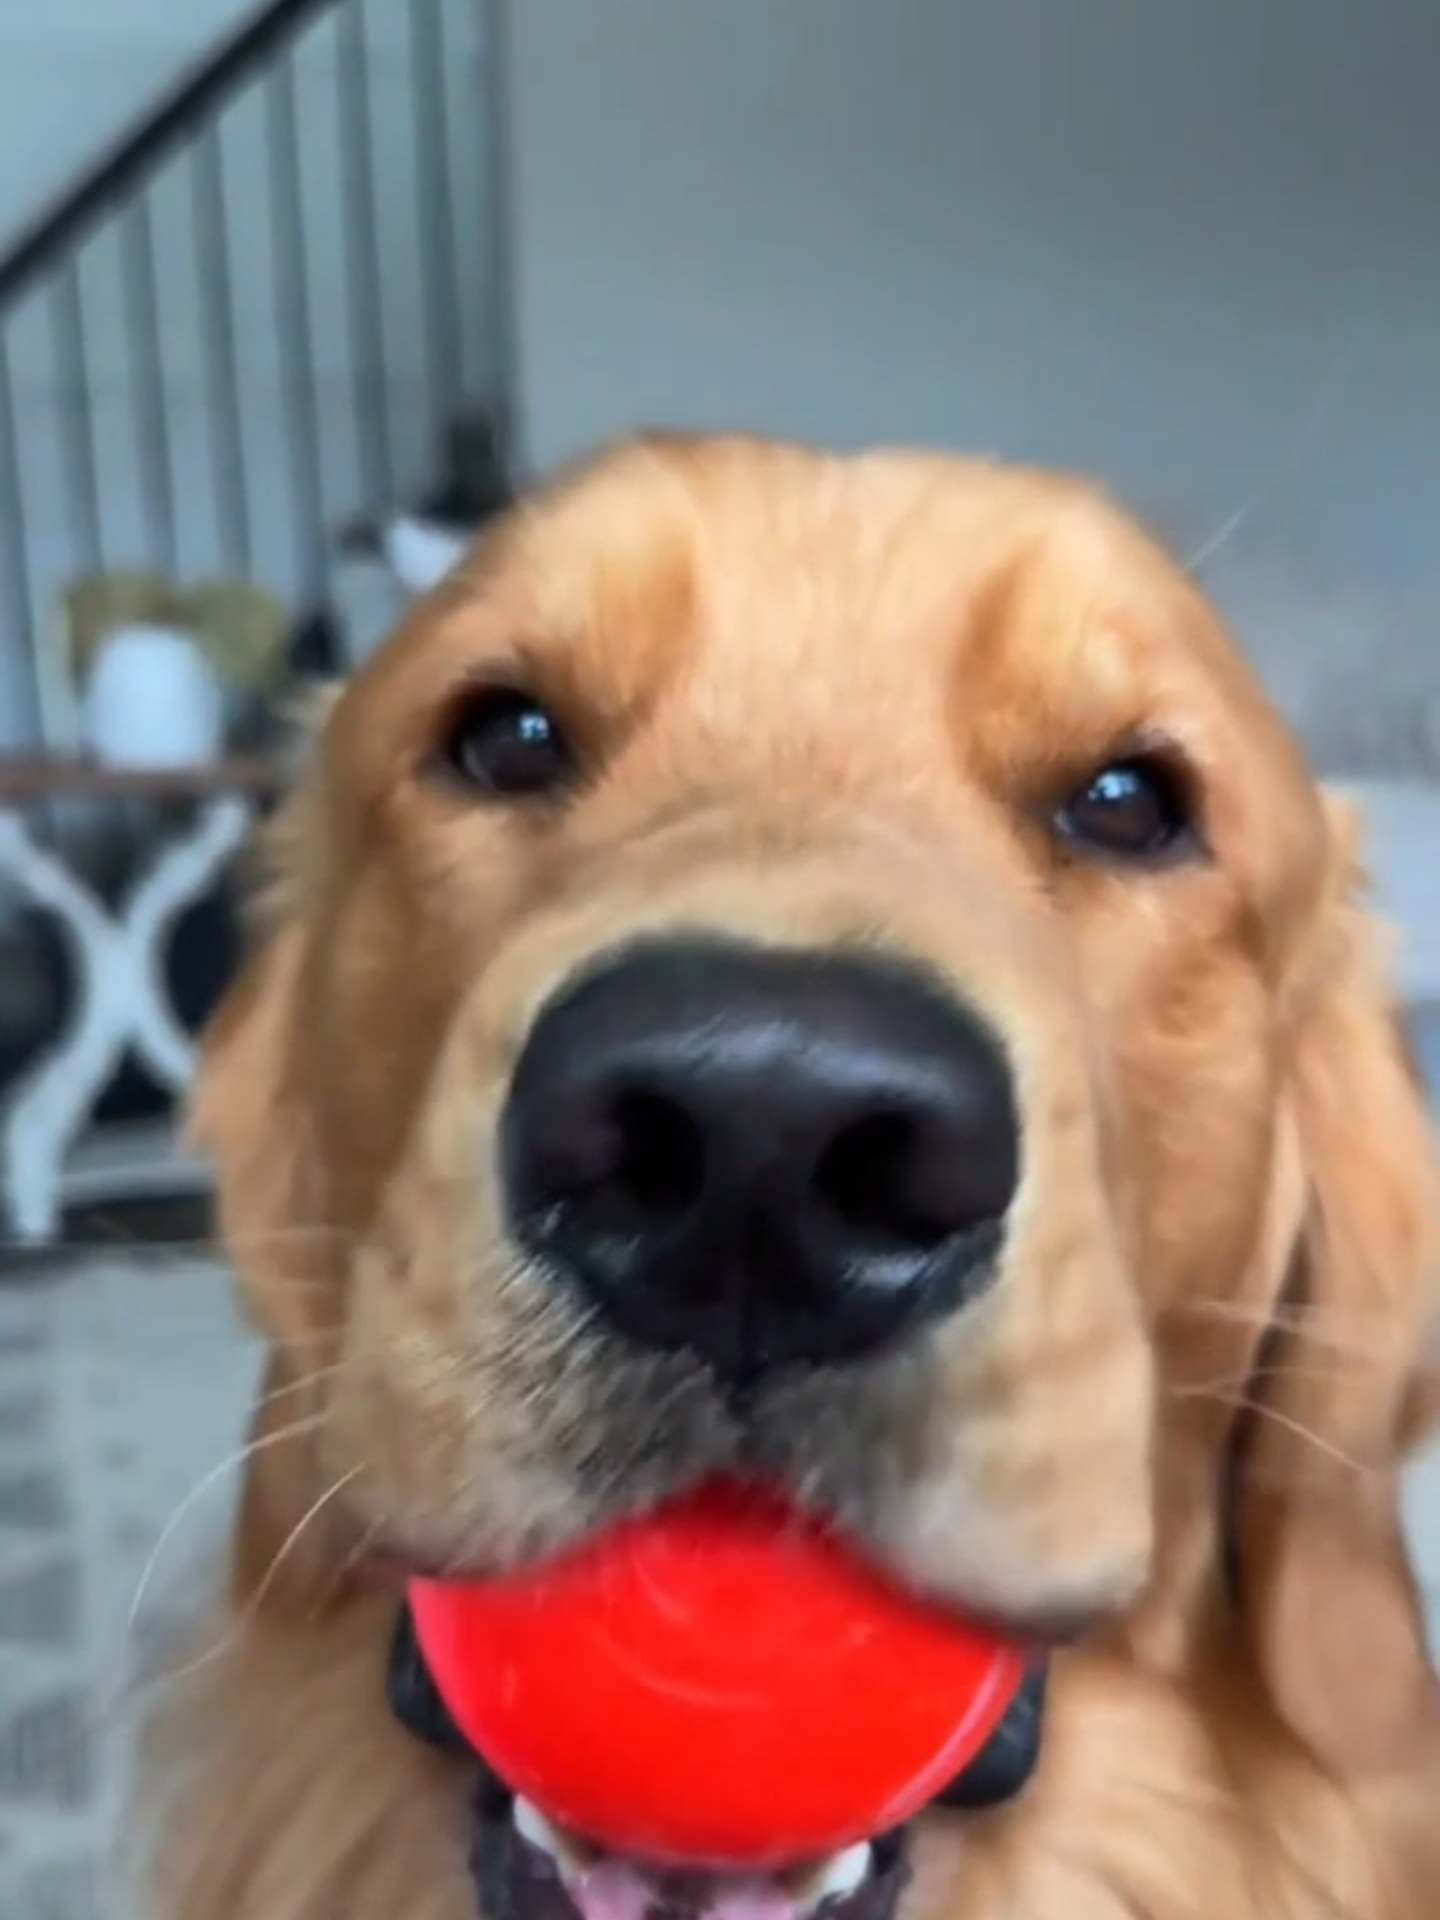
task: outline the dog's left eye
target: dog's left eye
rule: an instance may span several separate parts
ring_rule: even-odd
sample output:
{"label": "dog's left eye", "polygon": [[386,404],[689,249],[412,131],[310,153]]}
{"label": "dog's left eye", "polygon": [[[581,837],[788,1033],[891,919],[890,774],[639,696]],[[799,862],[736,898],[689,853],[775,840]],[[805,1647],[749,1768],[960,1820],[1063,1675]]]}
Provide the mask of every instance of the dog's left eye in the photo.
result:
{"label": "dog's left eye", "polygon": [[568,738],[552,713],[531,696],[514,689],[490,688],[471,697],[453,718],[444,750],[446,762],[468,786],[496,798],[539,797],[555,791],[570,782],[576,771],[576,758]]}
{"label": "dog's left eye", "polygon": [[1057,810],[1056,825],[1065,837],[1083,847],[1114,858],[1137,860],[1154,859],[1174,851],[1192,832],[1185,793],[1176,774],[1162,763],[1137,758],[1113,762],[1103,767]]}

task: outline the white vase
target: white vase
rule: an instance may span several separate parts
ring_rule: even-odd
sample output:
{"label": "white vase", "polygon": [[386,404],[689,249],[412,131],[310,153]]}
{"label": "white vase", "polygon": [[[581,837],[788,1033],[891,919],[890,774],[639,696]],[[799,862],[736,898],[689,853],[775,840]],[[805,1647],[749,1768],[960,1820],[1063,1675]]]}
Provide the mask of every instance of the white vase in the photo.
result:
{"label": "white vase", "polygon": [[82,727],[87,748],[98,762],[119,769],[175,769],[213,761],[223,750],[225,698],[219,678],[194,640],[183,631],[165,626],[136,624],[116,628],[98,646],[82,699]]}

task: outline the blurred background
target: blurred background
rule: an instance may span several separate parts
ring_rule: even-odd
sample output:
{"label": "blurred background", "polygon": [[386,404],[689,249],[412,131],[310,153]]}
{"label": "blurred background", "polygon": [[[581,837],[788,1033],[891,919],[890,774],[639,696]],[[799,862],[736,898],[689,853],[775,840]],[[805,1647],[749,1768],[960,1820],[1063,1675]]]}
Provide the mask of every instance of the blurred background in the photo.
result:
{"label": "blurred background", "polygon": [[[1219,601],[1324,771],[1362,791],[1380,897],[1399,925],[1401,990],[1422,1059],[1440,1087],[1440,34],[1434,0],[1211,0],[1204,7],[1098,0],[271,0],[53,0],[0,17],[0,1920],[111,1920],[103,1851],[116,1774],[112,1702],[125,1638],[223,1528],[255,1362],[209,1242],[205,1171],[173,1138],[199,1027],[236,964],[238,857],[278,787],[286,717],[310,684],[347,672],[526,476],[632,425],[746,426],[847,446],[881,439],[991,452],[1093,471],[1165,534]],[[1419,1472],[1413,1505],[1426,1577],[1440,1595],[1440,1491]]]}

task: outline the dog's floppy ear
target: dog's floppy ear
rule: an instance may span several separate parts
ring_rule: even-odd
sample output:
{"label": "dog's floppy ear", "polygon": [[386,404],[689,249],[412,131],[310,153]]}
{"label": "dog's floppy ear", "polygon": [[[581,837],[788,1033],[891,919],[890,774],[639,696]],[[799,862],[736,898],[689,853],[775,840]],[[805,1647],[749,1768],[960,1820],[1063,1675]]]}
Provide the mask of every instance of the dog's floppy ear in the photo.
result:
{"label": "dog's floppy ear", "polygon": [[1250,1392],[1255,1414],[1240,1471],[1236,1519],[1241,1608],[1260,1675],[1278,1712],[1324,1763],[1342,1776],[1399,1766],[1417,1742],[1437,1737],[1436,1700],[1421,1603],[1403,1534],[1400,1497],[1405,1454],[1429,1420],[1433,1393],[1424,1369],[1436,1252],[1437,1196],[1433,1142],[1418,1084],[1392,1008],[1379,929],[1363,909],[1353,822],[1337,808],[1332,816],[1334,875],[1311,967],[1295,1004],[1284,1114],[1303,1172],[1304,1212],[1286,1294]]}
{"label": "dog's floppy ear", "polygon": [[304,801],[296,800],[267,836],[266,855],[277,866],[263,910],[258,944],[205,1035],[190,1112],[189,1135],[214,1164],[220,1237],[252,1321],[269,1344],[270,1353],[250,1437],[233,1568],[237,1601],[244,1605],[322,1607],[341,1588],[351,1543],[340,1516],[316,1506],[323,1489],[314,1446],[323,1377],[338,1338],[344,1266],[327,1218],[328,1209],[308,1090],[305,1005],[306,931],[297,896],[304,829],[296,822]]}
{"label": "dog's floppy ear", "polygon": [[215,1166],[219,1230],[251,1316],[273,1343],[303,1343],[328,1316],[321,1297],[328,1254],[319,1159],[313,1135],[308,1047],[309,968],[313,925],[323,920],[326,841],[319,775],[324,731],[340,692],[328,686],[309,698],[294,720],[296,763],[287,796],[255,839],[250,877],[251,951],[203,1034],[198,1071],[189,1102],[187,1136]]}
{"label": "dog's floppy ear", "polygon": [[320,1243],[316,1165],[299,1059],[299,975],[303,962],[303,937],[299,926],[284,922],[267,932],[228,993],[205,1036],[189,1112],[188,1137],[214,1164],[219,1233],[235,1270],[249,1314],[271,1340],[302,1339],[312,1332],[319,1303],[313,1296],[325,1250]]}

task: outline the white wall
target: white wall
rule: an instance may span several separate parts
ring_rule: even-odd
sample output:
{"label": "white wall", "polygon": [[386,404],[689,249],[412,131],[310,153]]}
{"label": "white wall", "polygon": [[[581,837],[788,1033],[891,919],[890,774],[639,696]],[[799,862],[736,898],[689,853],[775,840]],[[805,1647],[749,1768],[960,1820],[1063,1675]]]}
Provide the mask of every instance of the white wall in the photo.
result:
{"label": "white wall", "polygon": [[[296,69],[307,287],[312,312],[325,522],[333,526],[366,504],[355,397],[357,366],[365,377],[367,413],[386,420],[401,490],[434,478],[441,420],[420,295],[421,196],[409,8],[399,0],[340,0],[366,9],[384,371],[364,365],[365,343],[346,274],[334,8],[303,40]],[[0,224],[51,172],[69,180],[81,155],[92,155],[131,112],[186,61],[185,38],[210,45],[236,0],[48,0],[58,15],[54,33],[32,24],[0,28]],[[226,115],[221,136],[230,221],[230,269],[254,575],[291,604],[303,604],[317,584],[304,576],[302,505],[287,431],[296,411],[281,348],[267,105],[263,91],[251,88]],[[183,164],[166,167],[151,201],[161,293],[160,347],[178,522],[179,574],[192,579],[227,569],[215,491],[215,457],[229,452],[204,347],[193,181]],[[66,463],[77,420],[71,372],[57,352],[53,298],[45,289],[0,323],[15,385],[31,564],[32,616],[43,637],[62,586],[89,563],[77,529]],[[82,256],[88,405],[102,490],[102,563],[114,567],[152,560],[137,423],[137,361],[127,307],[122,228],[103,229]],[[469,393],[486,391],[495,359],[483,4],[478,0],[437,0],[446,21],[448,125],[456,201],[456,257],[463,368]],[[29,745],[38,735],[28,662],[2,618],[9,601],[0,592],[0,748]],[[7,34],[30,55],[6,69]]]}
{"label": "white wall", "polygon": [[879,437],[958,444],[1099,469],[1147,507],[1201,533],[1259,490],[1269,533],[1350,570],[1440,583],[1440,7],[1432,0],[1086,0],[511,0],[509,23],[519,355],[528,450],[540,464],[632,422],[752,425],[844,443]]}
{"label": "white wall", "polygon": [[21,224],[51,197],[69,185],[104,140],[117,137],[163,86],[250,11],[249,0],[46,0],[42,6],[11,2],[0,7],[0,251]]}

